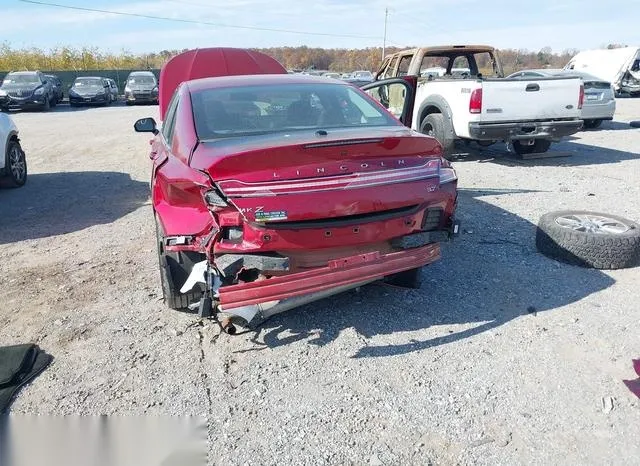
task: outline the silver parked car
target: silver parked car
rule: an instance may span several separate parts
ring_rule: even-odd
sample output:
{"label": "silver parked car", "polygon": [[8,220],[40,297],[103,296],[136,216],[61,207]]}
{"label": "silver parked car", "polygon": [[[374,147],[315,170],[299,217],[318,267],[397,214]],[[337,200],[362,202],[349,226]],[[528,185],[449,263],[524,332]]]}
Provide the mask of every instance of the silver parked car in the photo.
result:
{"label": "silver parked car", "polygon": [[116,82],[112,79],[110,78],[106,78],[106,80],[109,85],[109,89],[111,97],[111,102],[117,102],[119,98],[119,89]]}
{"label": "silver parked car", "polygon": [[511,74],[506,78],[518,78],[527,79],[539,77],[555,77],[559,76],[576,77],[580,77],[583,81],[585,93],[581,117],[584,121],[584,127],[589,129],[598,127],[606,120],[612,120],[615,112],[616,106],[614,91],[611,83],[607,82],[589,74],[580,71],[572,70],[543,69],[541,70],[524,70]]}

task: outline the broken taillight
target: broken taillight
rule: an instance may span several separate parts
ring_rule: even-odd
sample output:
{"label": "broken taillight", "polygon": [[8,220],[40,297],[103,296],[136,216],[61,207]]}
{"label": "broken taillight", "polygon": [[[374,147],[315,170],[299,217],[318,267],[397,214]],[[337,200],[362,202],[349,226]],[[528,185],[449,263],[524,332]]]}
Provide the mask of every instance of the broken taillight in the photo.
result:
{"label": "broken taillight", "polygon": [[205,201],[209,207],[218,208],[223,208],[228,207],[228,204],[221,194],[215,189],[211,189],[204,192],[203,196]]}
{"label": "broken taillight", "polygon": [[480,114],[482,111],[482,88],[477,88],[472,91],[470,98],[469,105],[469,112],[473,114]]}

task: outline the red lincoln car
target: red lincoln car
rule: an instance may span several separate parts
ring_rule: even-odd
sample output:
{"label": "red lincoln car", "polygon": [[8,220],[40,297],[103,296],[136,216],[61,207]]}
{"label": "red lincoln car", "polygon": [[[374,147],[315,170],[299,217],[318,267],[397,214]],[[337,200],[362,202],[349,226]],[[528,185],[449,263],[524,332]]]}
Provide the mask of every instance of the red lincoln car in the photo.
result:
{"label": "red lincoln car", "polygon": [[[381,279],[400,286],[417,287],[421,267],[440,259],[439,239],[451,237],[459,228],[454,218],[457,194],[457,177],[435,139],[412,131],[365,92],[343,81],[288,73],[276,60],[257,52],[237,49],[199,49],[180,54],[165,65],[160,74],[160,127],[152,117],[136,121],[135,131],[153,133],[150,156],[153,162],[151,189],[156,226],[162,287],[166,303],[173,309],[198,309],[200,315],[216,317],[230,334],[235,330],[234,324],[250,328],[276,313]],[[376,91],[388,94],[391,86],[400,86],[408,98],[415,91],[410,80],[395,79],[375,83]],[[401,119],[410,121],[410,97]]]}

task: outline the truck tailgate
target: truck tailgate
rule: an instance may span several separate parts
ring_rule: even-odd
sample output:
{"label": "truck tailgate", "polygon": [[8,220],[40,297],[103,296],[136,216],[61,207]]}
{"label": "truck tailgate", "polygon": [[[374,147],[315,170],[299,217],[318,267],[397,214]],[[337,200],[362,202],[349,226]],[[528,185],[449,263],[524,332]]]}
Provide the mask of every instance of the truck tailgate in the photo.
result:
{"label": "truck tailgate", "polygon": [[498,122],[532,120],[541,120],[575,118],[579,118],[580,114],[579,104],[580,94],[580,89],[582,82],[580,78],[554,78],[510,79],[491,79],[482,81],[482,105],[481,122]]}

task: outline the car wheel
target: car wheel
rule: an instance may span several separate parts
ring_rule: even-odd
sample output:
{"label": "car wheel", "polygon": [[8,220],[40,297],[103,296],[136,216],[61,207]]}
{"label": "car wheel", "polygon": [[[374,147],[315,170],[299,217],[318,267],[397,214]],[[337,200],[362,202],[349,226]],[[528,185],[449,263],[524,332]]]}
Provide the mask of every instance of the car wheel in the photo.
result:
{"label": "car wheel", "polygon": [[636,121],[632,121],[628,124],[632,127],[635,128],[640,128],[640,120]]}
{"label": "car wheel", "polygon": [[438,113],[434,113],[426,116],[422,121],[420,128],[421,133],[434,137],[441,145],[443,149],[443,156],[448,159],[453,151],[454,145],[454,140],[446,136],[445,123],[444,115]]}
{"label": "car wheel", "polygon": [[193,265],[206,257],[201,254],[190,252],[176,252],[166,251],[164,245],[164,233],[159,221],[156,219],[157,254],[159,262],[160,276],[164,300],[168,307],[176,310],[187,311],[190,304],[198,302],[201,299],[203,292],[202,288],[198,290],[199,284],[193,290],[183,294],[179,290],[188,277]]}
{"label": "car wheel", "polygon": [[534,144],[530,145],[524,144],[521,141],[517,140],[512,141],[511,145],[515,153],[519,155],[523,155],[535,153],[543,153],[548,151],[551,145],[551,141],[543,139],[536,139]]}
{"label": "car wheel", "polygon": [[23,186],[26,182],[27,178],[27,166],[25,154],[17,140],[10,140],[7,146],[5,157],[5,167],[6,177],[3,184],[6,186],[11,188]]}
{"label": "car wheel", "polygon": [[414,268],[385,277],[385,282],[390,285],[395,286],[406,288],[411,288],[415,289],[420,288],[421,283],[420,274],[420,268]]}
{"label": "car wheel", "polygon": [[600,127],[602,123],[602,120],[588,119],[589,120],[584,120],[584,128],[587,129],[594,129]]}
{"label": "car wheel", "polygon": [[43,111],[49,111],[51,108],[51,102],[49,98],[46,98],[43,107]]}
{"label": "car wheel", "polygon": [[549,257],[569,264],[600,269],[617,269],[636,266],[640,261],[640,226],[636,223],[618,216],[587,211],[559,211],[546,214],[541,217],[537,228],[536,239],[536,246],[539,251]]}

